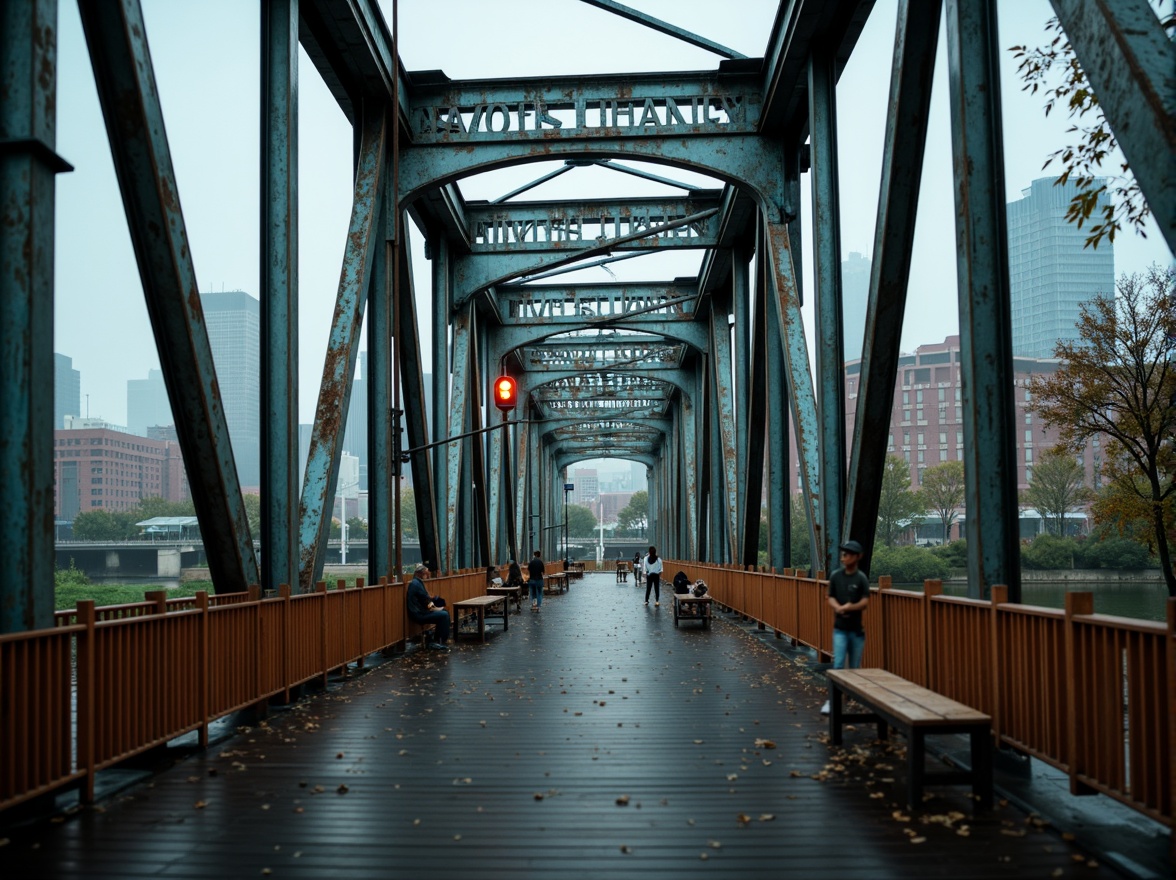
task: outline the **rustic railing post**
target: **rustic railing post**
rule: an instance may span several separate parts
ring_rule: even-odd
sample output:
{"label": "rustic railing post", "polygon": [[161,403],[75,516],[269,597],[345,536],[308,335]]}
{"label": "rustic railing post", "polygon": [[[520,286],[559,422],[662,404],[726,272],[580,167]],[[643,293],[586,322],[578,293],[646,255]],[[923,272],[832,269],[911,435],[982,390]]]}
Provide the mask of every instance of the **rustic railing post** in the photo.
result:
{"label": "rustic railing post", "polygon": [[1090,794],[1092,790],[1078,780],[1077,744],[1079,739],[1078,694],[1077,672],[1079,647],[1077,643],[1075,616],[1093,614],[1093,592],[1069,592],[1065,595],[1064,618],[1064,630],[1065,668],[1062,673],[1065,680],[1066,702],[1065,734],[1066,746],[1065,764],[1069,775],[1071,795]]}
{"label": "rustic railing post", "polygon": [[198,591],[196,595],[196,607],[199,612],[198,647],[198,680],[201,726],[199,732],[199,741],[201,748],[207,748],[209,731],[209,717],[211,702],[210,695],[211,683],[210,664],[209,599],[207,591]]}
{"label": "rustic railing post", "polygon": [[995,585],[991,588],[990,599],[990,645],[991,667],[990,671],[991,681],[990,695],[991,705],[989,711],[992,721],[992,727],[995,747],[1000,747],[1002,732],[1002,702],[1003,660],[1000,648],[1000,605],[1007,603],[1009,591],[1007,585]]}
{"label": "rustic railing post", "polygon": [[892,576],[882,575],[878,577],[878,592],[876,598],[876,606],[872,614],[872,628],[875,633],[874,638],[880,639],[881,651],[881,668],[890,670],[890,646],[886,626],[886,609],[889,599],[886,594],[892,587]]}
{"label": "rustic railing post", "polygon": [[359,590],[358,597],[358,611],[356,619],[359,635],[358,641],[360,654],[356,662],[357,669],[363,669],[365,665],[366,654],[363,653],[365,646],[363,642],[363,623],[365,616],[365,611],[364,607],[366,600],[365,579],[361,577],[357,577],[355,583],[355,589]]}
{"label": "rustic railing post", "polygon": [[290,637],[291,619],[290,611],[291,587],[288,583],[279,584],[279,595],[282,601],[281,610],[281,620],[280,649],[284,705],[290,705],[290,652],[293,641]]}
{"label": "rustic railing post", "polygon": [[315,591],[319,594],[320,610],[320,623],[321,641],[320,660],[322,671],[322,684],[325,689],[329,680],[328,657],[328,617],[327,586],[325,581],[317,581]]}
{"label": "rustic railing post", "polygon": [[942,580],[928,579],[924,581],[923,606],[923,674],[924,680],[919,683],[930,689],[936,690],[932,677],[933,640],[934,636],[932,625],[932,599],[943,594]]}
{"label": "rustic railing post", "polygon": [[85,774],[81,795],[82,803],[89,804],[93,802],[95,785],[95,719],[94,690],[96,678],[95,665],[95,647],[96,613],[94,600],[81,600],[76,603],[77,622],[86,628],[76,636],[77,697],[76,720],[77,759],[78,769]]}
{"label": "rustic railing post", "polygon": [[154,603],[155,607],[152,612],[154,614],[165,614],[167,610],[167,596],[168,594],[166,590],[153,590],[144,592],[144,599],[148,602]]}
{"label": "rustic railing post", "polygon": [[261,588],[260,584],[251,584],[248,588],[248,601],[253,602],[261,601]]}
{"label": "rustic railing post", "polygon": [[259,717],[264,717],[266,705],[261,696],[263,689],[263,676],[265,645],[261,603],[262,597],[262,589],[260,584],[251,584],[248,588],[248,600],[252,607],[254,639],[254,696],[258,698],[258,705],[255,707]]}

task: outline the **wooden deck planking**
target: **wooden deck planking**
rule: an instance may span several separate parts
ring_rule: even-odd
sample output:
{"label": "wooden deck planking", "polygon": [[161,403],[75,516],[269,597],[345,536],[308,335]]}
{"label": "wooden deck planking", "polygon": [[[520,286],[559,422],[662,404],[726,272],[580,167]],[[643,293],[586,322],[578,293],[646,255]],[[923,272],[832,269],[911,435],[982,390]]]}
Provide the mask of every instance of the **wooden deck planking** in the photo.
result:
{"label": "wooden deck planking", "polygon": [[[273,877],[599,877],[608,871],[654,878],[699,874],[729,876],[944,877],[1049,876],[1054,869],[1074,870],[1070,847],[1051,833],[1035,830],[1011,807],[973,818],[964,793],[944,790],[906,822],[893,815],[903,797],[904,759],[872,744],[872,727],[848,733],[846,751],[827,747],[827,721],[817,712],[825,690],[781,655],[717,616],[710,630],[674,628],[670,607],[642,606],[640,594],[606,574],[587,574],[579,589],[544,602],[544,614],[525,617],[487,644],[465,644],[446,655],[420,651],[377,667],[159,775],[154,782],[57,823],[1,832],[12,841],[0,850],[0,875],[8,877],[254,877],[269,868]],[[951,810],[967,814],[970,837],[919,819]],[[911,845],[907,828],[927,841]]]}

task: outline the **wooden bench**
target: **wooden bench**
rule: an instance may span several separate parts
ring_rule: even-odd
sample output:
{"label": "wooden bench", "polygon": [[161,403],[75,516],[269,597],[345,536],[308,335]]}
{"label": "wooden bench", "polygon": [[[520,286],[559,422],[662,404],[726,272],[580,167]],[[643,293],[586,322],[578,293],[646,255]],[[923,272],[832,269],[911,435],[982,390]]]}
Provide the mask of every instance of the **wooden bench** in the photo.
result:
{"label": "wooden bench", "polygon": [[566,573],[559,572],[544,575],[544,595],[564,593],[568,590],[568,578]]}
{"label": "wooden bench", "polygon": [[674,625],[678,626],[679,620],[690,620],[701,621],[703,629],[708,629],[711,616],[712,598],[708,595],[696,597],[689,593],[685,594],[672,593],[674,614]]}
{"label": "wooden bench", "polygon": [[502,596],[506,597],[508,601],[508,606],[513,601],[515,608],[515,613],[521,613],[521,598],[523,587],[503,585],[504,586],[491,586],[487,587],[487,594],[494,596]]}
{"label": "wooden bench", "polygon": [[455,643],[461,633],[461,612],[466,611],[471,612],[477,618],[477,634],[482,642],[486,642],[486,618],[501,618],[504,631],[508,630],[509,622],[509,615],[506,606],[507,597],[503,595],[484,595],[453,603],[454,627],[454,637]]}
{"label": "wooden bench", "polygon": [[[838,669],[825,672],[830,686],[830,733],[833,744],[842,744],[842,724],[855,721],[877,722],[879,739],[887,739],[888,725],[902,732],[907,739],[909,763],[907,793],[908,804],[912,809],[922,804],[923,786],[970,783],[981,807],[991,809],[993,800],[993,763],[990,716],[884,670],[878,669]],[[970,738],[971,770],[928,772],[925,767],[925,737],[930,734],[967,734]],[[865,713],[845,713],[842,700],[845,693],[873,711]]]}
{"label": "wooden bench", "polygon": [[409,642],[419,640],[421,648],[424,649],[430,641],[434,639],[436,628],[436,623],[420,623],[410,618],[406,618],[406,637],[405,639],[406,647]]}

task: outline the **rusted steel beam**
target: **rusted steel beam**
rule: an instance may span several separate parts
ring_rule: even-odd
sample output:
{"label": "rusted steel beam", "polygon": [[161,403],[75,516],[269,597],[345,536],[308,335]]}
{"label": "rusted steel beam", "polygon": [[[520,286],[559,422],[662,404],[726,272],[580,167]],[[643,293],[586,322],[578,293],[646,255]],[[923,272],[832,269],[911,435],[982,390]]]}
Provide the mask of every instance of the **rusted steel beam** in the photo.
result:
{"label": "rusted steel beam", "polygon": [[[467,422],[466,414],[469,386],[473,305],[468,303],[455,311],[452,329],[452,388],[449,411],[448,436],[453,436],[465,430]],[[446,550],[448,555],[439,562],[443,570],[448,571],[454,569],[457,558],[459,515],[460,481],[465,443],[453,443],[441,448],[446,449],[447,487],[445,512]]]}
{"label": "rusted steel beam", "polygon": [[[471,508],[473,515],[473,528],[470,533],[475,542],[471,562],[476,565],[487,565],[491,560],[488,477],[486,463],[486,438],[472,437],[467,439],[471,479]],[[483,336],[481,327],[476,322],[472,339],[470,365],[470,405],[467,412],[469,429],[477,431],[484,427],[483,420],[484,412],[481,395],[486,377],[481,353]]]}
{"label": "rusted steel beam", "polygon": [[693,402],[689,395],[683,394],[680,399],[681,414],[679,426],[682,433],[683,457],[683,492],[685,520],[684,529],[686,543],[684,548],[687,559],[697,559],[698,537],[697,519],[698,513],[697,470],[697,416]]}
{"label": "rusted steel beam", "polygon": [[1176,87],[1173,73],[1176,69],[1176,46],[1166,34],[1148,0],[1116,0],[1112,2],[1091,2],[1087,0],[1050,0],[1114,135],[1153,213],[1170,252],[1176,252],[1176,148]]}
{"label": "rusted steel beam", "polygon": [[[744,565],[757,565],[759,561],[759,548],[761,503],[763,488],[765,441],[765,428],[768,412],[768,354],[767,350],[768,322],[767,294],[762,271],[757,271],[754,287],[754,314],[751,330],[751,346],[746,390],[741,394],[746,407],[745,436],[741,459],[744,493],[741,497],[740,514],[742,521],[741,535],[742,543],[737,560]],[[781,434],[779,444],[786,446],[785,434]]]}
{"label": "rusted steel beam", "polygon": [[496,288],[503,323],[574,323],[578,326],[590,325],[617,318],[623,327],[625,318],[641,315],[673,321],[694,319],[693,302],[697,294],[697,285],[678,280],[667,282],[643,282],[620,284],[583,284],[504,286]]}
{"label": "rusted steel beam", "polygon": [[55,174],[73,169],[56,154],[56,100],[57,0],[0,3],[0,185],[0,414],[0,559],[4,559],[6,576],[0,584],[0,634],[52,627],[54,606],[54,402],[52,393],[44,393],[44,384],[54,373],[53,337],[55,208]]}
{"label": "rusted steel beam", "polygon": [[300,508],[299,582],[303,592],[310,592],[321,575],[325,543],[329,534],[331,506],[336,493],[340,457],[355,368],[366,297],[370,285],[374,260],[383,257],[384,240],[376,240],[382,205],[386,131],[386,122],[382,110],[372,109],[365,112],[360,135],[359,159],[355,181],[352,211],[310,443]]}
{"label": "rusted steel beam", "polygon": [[835,70],[835,56],[823,47],[814,47],[809,59],[809,122],[811,153],[811,174],[816,292],[815,322],[819,428],[821,522],[827,524],[820,544],[813,545],[814,567],[827,572],[832,572],[838,559],[836,547],[843,537],[838,533],[842,523],[846,484],[845,468],[846,454],[844,388],[844,337],[842,307],[839,187],[838,181]]}
{"label": "rusted steel beam", "polygon": [[815,396],[808,361],[808,351],[800,308],[799,294],[787,227],[767,221],[764,225],[767,260],[771,268],[772,293],[775,297],[777,328],[783,347],[785,369],[788,380],[787,391],[799,459],[800,483],[810,527],[812,548],[823,546],[824,525],[820,517],[819,449],[818,444],[819,429]]}
{"label": "rusted steel beam", "polygon": [[968,531],[968,589],[972,598],[987,598],[992,585],[1008,585],[1010,602],[1020,602],[1019,514],[1014,416],[1011,319],[1010,315],[1002,132],[1001,128],[998,36],[995,0],[948,0],[946,10],[956,212],[958,284],[962,362],[961,366]]}
{"label": "rusted steel beam", "polygon": [[734,50],[650,15],[631,8],[613,0],[582,0],[586,3],[662,33],[676,38],[702,49],[713,52],[727,59],[742,59],[747,57]]}
{"label": "rusted steel beam", "polygon": [[392,579],[397,572],[398,528],[399,520],[394,486],[395,474],[399,469],[400,436],[393,423],[403,424],[402,419],[392,417],[394,409],[399,409],[394,391],[397,384],[392,366],[392,339],[399,336],[394,299],[394,274],[398,269],[386,210],[389,205],[386,180],[384,185],[386,192],[378,226],[373,235],[374,258],[367,298],[366,321],[367,330],[366,399],[355,400],[356,406],[365,408],[367,415],[368,523],[368,583],[378,583],[381,577]]}
{"label": "rusted steel beam", "polygon": [[[639,318],[625,320],[621,326],[624,330],[659,335],[672,342],[683,343],[700,352],[708,351],[708,339],[705,324],[698,322],[666,321],[655,319],[645,320]],[[568,332],[568,327],[549,324],[509,325],[497,329],[495,333],[496,350],[505,355],[522,348],[532,348],[553,336]],[[661,350],[666,347],[666,342],[648,337],[605,336],[598,344],[592,337],[584,337],[579,349],[583,350],[593,347],[605,347],[613,349],[623,344],[634,345],[640,344],[646,348]],[[559,346],[565,343],[554,343]]]}
{"label": "rusted steel beam", "polygon": [[298,582],[298,507],[299,501],[298,392],[298,0],[263,0],[261,7],[261,98],[262,102],[260,226],[261,232],[260,330],[261,338],[261,496],[264,514],[261,518],[262,586],[275,591],[282,585]]}
{"label": "rusted steel beam", "polygon": [[[450,375],[449,351],[450,291],[450,243],[443,233],[435,232],[427,243],[433,263],[432,280],[432,423],[434,430],[433,440],[438,441],[447,436],[450,425],[449,417]],[[434,563],[447,568],[452,556],[448,515],[449,483],[448,451],[446,446],[438,446],[433,449],[433,469],[438,526],[436,554],[433,558]]]}
{"label": "rusted steel beam", "polygon": [[887,448],[876,440],[887,433],[891,417],[923,161],[941,7],[940,0],[901,0],[899,5],[884,148],[864,342],[859,379],[857,408],[848,475],[844,532],[860,542],[866,550],[864,569],[868,571],[877,519]]}
{"label": "rusted steel beam", "polygon": [[724,528],[722,536],[725,543],[724,560],[735,560],[739,545],[737,534],[739,511],[737,491],[739,471],[737,429],[735,414],[730,330],[727,309],[718,309],[712,298],[711,331],[711,356],[717,405],[716,410],[719,446],[716,451],[721,457],[722,495]]}
{"label": "rusted steel beam", "polygon": [[261,579],[234,461],[224,408],[219,396],[214,367],[149,50],[142,10],[137,0],[107,4],[83,4],[79,7],[152,327],[216,592],[242,592]]}
{"label": "rusted steel beam", "polygon": [[750,251],[742,241],[735,249],[739,253],[731,260],[730,296],[733,321],[732,328],[733,393],[734,397],[737,474],[736,496],[738,513],[734,525],[736,535],[735,558],[741,558],[744,541],[745,511],[747,498],[746,473],[748,433],[748,406],[750,359],[752,355],[750,345],[750,332],[752,303],[749,289]]}
{"label": "rusted steel beam", "polygon": [[[429,442],[428,419],[414,285],[410,249],[405,238],[399,244],[401,251],[399,261],[400,282],[395,292],[397,313],[396,328],[396,347],[399,360],[408,447],[415,450]],[[441,497],[435,489],[431,455],[426,449],[410,453],[409,462],[412,472],[418,531],[422,559],[436,560],[440,558],[438,537],[439,527],[435,499]]]}

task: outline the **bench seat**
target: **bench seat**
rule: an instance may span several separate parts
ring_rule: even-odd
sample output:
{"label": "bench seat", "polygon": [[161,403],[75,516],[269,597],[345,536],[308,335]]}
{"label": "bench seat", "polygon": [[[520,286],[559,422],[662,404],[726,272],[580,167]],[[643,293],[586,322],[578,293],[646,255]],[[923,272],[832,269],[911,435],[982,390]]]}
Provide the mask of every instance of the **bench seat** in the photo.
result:
{"label": "bench seat", "polygon": [[696,597],[689,593],[685,594],[673,593],[674,625],[678,626],[679,620],[688,620],[701,621],[703,629],[708,629],[712,614],[712,598],[708,595]]}
{"label": "bench seat", "polygon": [[[908,805],[913,808],[921,804],[924,785],[970,783],[981,807],[991,809],[993,799],[993,764],[990,716],[882,669],[838,669],[825,672],[830,686],[830,740],[837,745],[842,744],[842,726],[848,722],[877,722],[879,739],[886,739],[889,726],[899,730],[908,740]],[[971,770],[928,772],[925,767],[925,737],[930,734],[965,734],[969,736],[971,753]],[[862,713],[845,713],[842,698],[847,694],[873,711]]]}
{"label": "bench seat", "polygon": [[504,632],[509,628],[509,612],[506,606],[507,600],[507,595],[484,595],[459,601],[453,603],[454,629],[454,637],[455,643],[461,633],[461,613],[465,611],[473,614],[477,621],[477,634],[482,642],[486,642],[486,618],[502,619]]}

